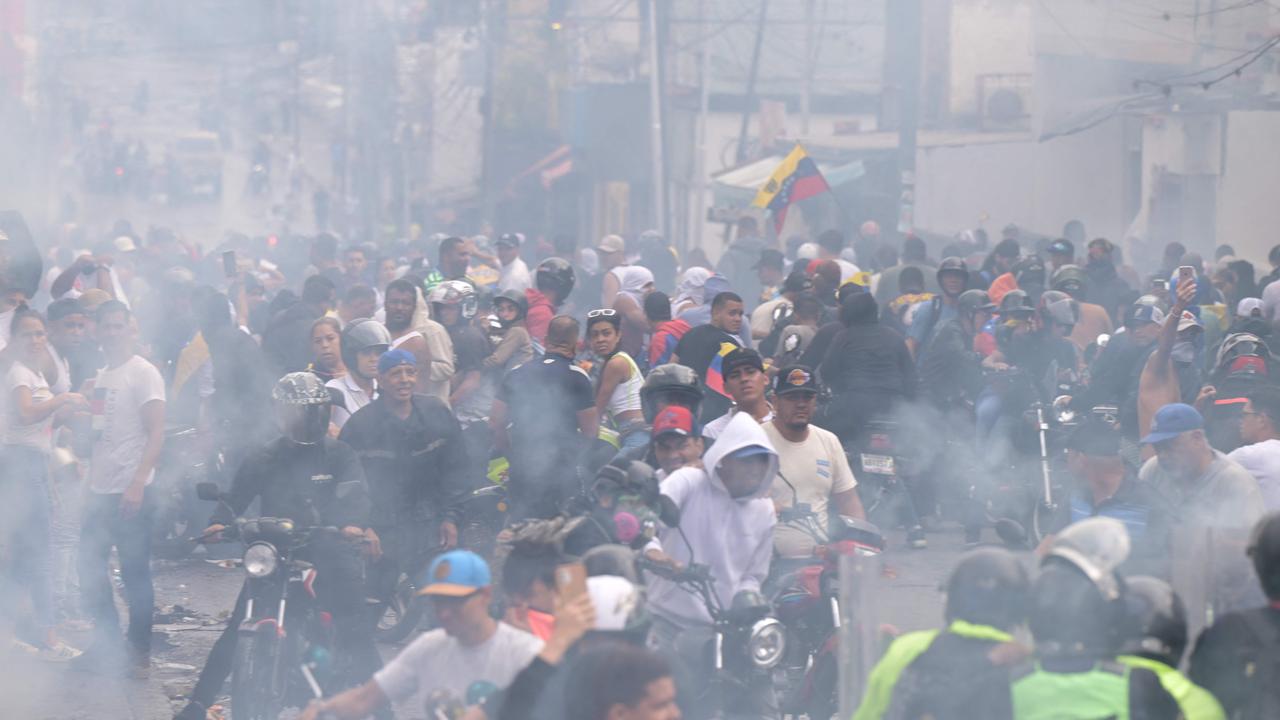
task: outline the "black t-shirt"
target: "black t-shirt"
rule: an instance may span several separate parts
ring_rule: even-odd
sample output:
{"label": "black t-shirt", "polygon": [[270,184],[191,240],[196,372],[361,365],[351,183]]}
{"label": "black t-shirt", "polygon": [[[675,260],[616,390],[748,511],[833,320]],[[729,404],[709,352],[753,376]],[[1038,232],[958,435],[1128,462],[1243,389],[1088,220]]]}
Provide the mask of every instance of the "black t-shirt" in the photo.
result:
{"label": "black t-shirt", "polygon": [[703,381],[707,381],[707,371],[713,360],[720,353],[724,342],[740,348],[740,344],[734,336],[711,324],[705,324],[693,328],[686,332],[675,347],[674,352],[681,364],[693,369]]}
{"label": "black t-shirt", "polygon": [[1280,609],[1266,607],[1226,614],[1200,634],[1190,658],[1189,676],[1192,681],[1212,693],[1220,702],[1229,717],[1252,717],[1256,708],[1270,706],[1274,711],[1276,699],[1280,694],[1276,687],[1276,668],[1280,668],[1280,610]]}
{"label": "black t-shirt", "polygon": [[492,352],[493,346],[480,330],[471,324],[459,324],[447,329],[453,346],[455,357],[455,370],[459,373],[483,369],[483,362]]}
{"label": "black t-shirt", "polygon": [[506,375],[498,389],[497,397],[509,407],[512,471],[540,477],[548,473],[566,471],[563,466],[566,456],[574,454],[580,446],[577,412],[595,407],[595,396],[588,374],[563,356],[550,353],[540,359],[518,366]]}

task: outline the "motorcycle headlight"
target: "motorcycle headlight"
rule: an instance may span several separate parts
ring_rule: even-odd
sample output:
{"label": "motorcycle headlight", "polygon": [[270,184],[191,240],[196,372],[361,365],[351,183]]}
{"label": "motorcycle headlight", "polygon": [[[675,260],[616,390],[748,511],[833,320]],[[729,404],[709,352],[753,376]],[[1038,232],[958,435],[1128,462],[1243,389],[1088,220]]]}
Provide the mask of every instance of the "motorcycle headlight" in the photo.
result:
{"label": "motorcycle headlight", "polygon": [[1070,404],[1073,397],[1066,395],[1056,397],[1052,404],[1052,408],[1055,420],[1060,424],[1067,424],[1073,422],[1076,418],[1076,414]]}
{"label": "motorcycle headlight", "polygon": [[246,572],[250,577],[257,578],[267,577],[275,572],[278,562],[278,554],[273,546],[264,542],[250,544],[243,556],[243,565]]}
{"label": "motorcycle headlight", "polygon": [[771,618],[765,618],[755,623],[752,628],[748,642],[748,650],[753,664],[760,669],[770,669],[779,663],[783,656],[786,644],[786,639],[784,627],[778,620]]}

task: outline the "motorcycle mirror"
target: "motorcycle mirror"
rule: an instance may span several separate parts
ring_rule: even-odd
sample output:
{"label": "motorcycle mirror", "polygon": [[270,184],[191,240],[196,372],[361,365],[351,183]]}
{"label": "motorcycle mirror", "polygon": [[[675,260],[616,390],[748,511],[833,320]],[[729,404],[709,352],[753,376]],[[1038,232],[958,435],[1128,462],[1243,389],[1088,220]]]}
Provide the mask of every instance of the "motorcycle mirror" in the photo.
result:
{"label": "motorcycle mirror", "polygon": [[667,527],[674,528],[678,527],[680,523],[680,509],[672,499],[665,495],[659,495],[658,504],[659,518]]}
{"label": "motorcycle mirror", "polygon": [[197,496],[200,500],[209,501],[217,501],[221,499],[221,494],[217,484],[210,482],[201,482],[196,485]]}

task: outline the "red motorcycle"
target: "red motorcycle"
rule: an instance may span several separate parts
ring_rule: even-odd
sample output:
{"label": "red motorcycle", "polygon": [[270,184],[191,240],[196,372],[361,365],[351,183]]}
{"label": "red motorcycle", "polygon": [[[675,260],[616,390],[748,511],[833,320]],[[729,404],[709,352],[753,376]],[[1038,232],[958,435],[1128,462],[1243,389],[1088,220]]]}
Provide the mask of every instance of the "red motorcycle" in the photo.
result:
{"label": "red motorcycle", "polygon": [[771,597],[777,618],[783,623],[787,635],[785,657],[775,670],[775,683],[778,690],[780,709],[783,715],[825,720],[834,716],[839,706],[837,645],[839,632],[845,617],[841,607],[839,575],[840,558],[845,555],[876,556],[884,550],[884,539],[878,528],[867,521],[833,515],[828,532],[808,504],[797,504],[780,512],[779,523],[808,534],[816,544],[812,557],[799,560],[775,558]]}

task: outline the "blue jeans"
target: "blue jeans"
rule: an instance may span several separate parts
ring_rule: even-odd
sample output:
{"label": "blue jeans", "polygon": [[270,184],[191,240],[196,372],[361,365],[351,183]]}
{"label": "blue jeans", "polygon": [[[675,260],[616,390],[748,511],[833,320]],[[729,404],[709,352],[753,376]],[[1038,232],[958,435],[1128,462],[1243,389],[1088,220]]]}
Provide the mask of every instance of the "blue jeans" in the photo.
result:
{"label": "blue jeans", "polygon": [[[10,554],[8,590],[3,594],[7,613],[14,614],[19,601],[8,593],[23,588],[29,593],[35,626],[44,631],[56,625],[52,592],[50,542],[50,501],[48,479],[49,455],[32,447],[8,445],[0,452],[5,468],[0,477],[0,513],[4,520],[0,524],[9,538]],[[43,641],[43,632],[38,639]]]}
{"label": "blue jeans", "polygon": [[113,598],[113,591],[109,568],[109,559],[112,546],[117,549],[129,618],[127,637],[131,650],[143,655],[150,652],[154,597],[150,564],[153,509],[149,488],[136,516],[125,518],[120,515],[121,494],[103,494],[90,492],[84,502],[79,559],[79,569],[82,600],[86,614],[94,621],[99,641],[119,642],[120,626]]}

